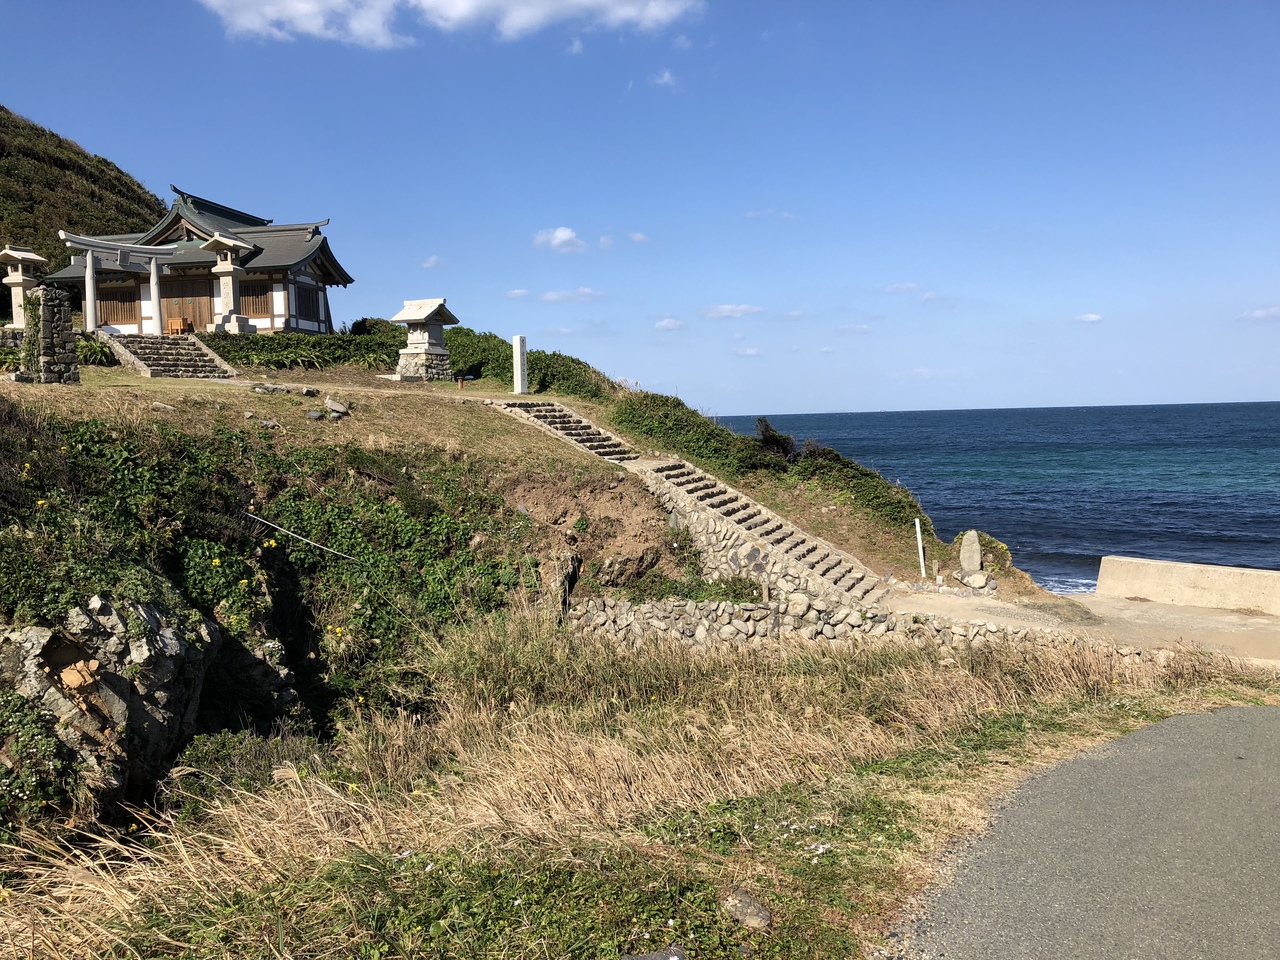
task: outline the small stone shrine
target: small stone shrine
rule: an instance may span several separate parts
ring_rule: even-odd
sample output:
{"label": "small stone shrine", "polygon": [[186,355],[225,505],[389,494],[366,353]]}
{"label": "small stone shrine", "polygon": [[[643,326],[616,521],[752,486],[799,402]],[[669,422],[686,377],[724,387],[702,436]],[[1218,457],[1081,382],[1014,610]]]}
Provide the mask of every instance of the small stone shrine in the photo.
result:
{"label": "small stone shrine", "polygon": [[[15,377],[18,381],[48,384],[78,384],[80,379],[76,354],[76,335],[72,325],[72,297],[64,290],[46,287],[41,289],[41,308],[38,329],[26,329],[25,342],[21,354],[21,369]],[[26,346],[34,340],[34,347]]]}
{"label": "small stone shrine", "polygon": [[447,309],[445,298],[404,301],[404,309],[390,319],[392,323],[405,324],[408,330],[408,342],[406,348],[399,351],[400,357],[396,372],[391,379],[409,382],[422,381],[447,381],[453,378],[448,351],[444,344],[443,329],[445,325],[457,324],[459,320]]}

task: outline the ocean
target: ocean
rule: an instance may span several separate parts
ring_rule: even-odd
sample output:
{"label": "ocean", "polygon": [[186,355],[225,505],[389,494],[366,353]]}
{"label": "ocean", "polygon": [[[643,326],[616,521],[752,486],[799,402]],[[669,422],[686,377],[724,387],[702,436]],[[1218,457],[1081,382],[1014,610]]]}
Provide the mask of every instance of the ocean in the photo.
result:
{"label": "ocean", "polygon": [[[1008,543],[1016,563],[1045,588],[1062,594],[1094,590],[1101,556],[1108,554],[1280,570],[1280,403],[1209,404],[784,415],[768,417],[775,428],[800,440],[810,437],[906,486],[915,494],[945,541],[966,529],[979,528]],[[754,432],[755,416],[718,418],[737,432]]]}

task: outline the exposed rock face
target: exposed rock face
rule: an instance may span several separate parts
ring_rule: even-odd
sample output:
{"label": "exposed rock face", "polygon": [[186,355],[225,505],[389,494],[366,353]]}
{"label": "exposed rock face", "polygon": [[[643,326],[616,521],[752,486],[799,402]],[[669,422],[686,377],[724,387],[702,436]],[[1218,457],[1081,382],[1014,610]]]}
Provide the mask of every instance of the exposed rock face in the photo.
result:
{"label": "exposed rock face", "polygon": [[606,586],[622,586],[640,579],[656,567],[661,562],[661,554],[656,548],[650,547],[635,556],[617,556],[606,558],[599,573],[600,582]]}
{"label": "exposed rock face", "polygon": [[122,798],[130,786],[145,785],[163,774],[174,751],[193,733],[206,670],[222,642],[217,626],[202,618],[194,622],[141,605],[126,604],[117,609],[96,595],[85,608],[72,609],[60,629],[37,627],[13,628],[0,634],[0,681],[49,710],[57,719],[54,733],[84,761],[86,783],[102,801]]}
{"label": "exposed rock face", "polygon": [[969,530],[964,535],[961,542],[960,558],[961,572],[965,576],[982,570],[982,558],[980,538],[977,530]]}

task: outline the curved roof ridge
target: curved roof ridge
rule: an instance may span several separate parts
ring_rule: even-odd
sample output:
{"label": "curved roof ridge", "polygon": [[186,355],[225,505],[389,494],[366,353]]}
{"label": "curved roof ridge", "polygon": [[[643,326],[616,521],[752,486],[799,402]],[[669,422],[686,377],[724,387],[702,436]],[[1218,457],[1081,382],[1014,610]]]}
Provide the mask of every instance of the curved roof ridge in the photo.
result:
{"label": "curved roof ridge", "polygon": [[187,192],[181,190],[171,183],[170,188],[178,198],[178,202],[188,205],[197,213],[236,221],[242,226],[261,226],[271,224],[272,221]]}

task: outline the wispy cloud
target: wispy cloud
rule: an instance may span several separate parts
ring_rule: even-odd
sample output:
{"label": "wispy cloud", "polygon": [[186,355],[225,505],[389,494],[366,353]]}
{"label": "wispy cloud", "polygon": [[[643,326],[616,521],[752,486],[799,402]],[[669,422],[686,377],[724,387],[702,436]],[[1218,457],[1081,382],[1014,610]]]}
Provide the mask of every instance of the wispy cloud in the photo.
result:
{"label": "wispy cloud", "polygon": [[1102,315],[1094,313],[1086,313],[1074,317],[1077,322],[1092,324],[1102,321],[1103,317]]}
{"label": "wispy cloud", "polygon": [[838,327],[838,330],[842,332],[860,335],[870,334],[872,328],[866,324],[846,324]]}
{"label": "wispy cloud", "polygon": [[630,240],[637,243],[641,243],[648,242],[650,238],[643,232],[636,231],[628,234]]}
{"label": "wispy cloud", "polygon": [[565,51],[573,55],[577,55],[582,53],[584,48],[581,39],[575,36]]}
{"label": "wispy cloud", "polygon": [[599,240],[599,247],[606,250],[611,248],[614,241],[612,236],[608,235],[602,235]]}
{"label": "wispy cloud", "polygon": [[782,315],[784,319],[793,320],[802,319],[805,315],[803,311],[797,310],[787,311]]}
{"label": "wispy cloud", "polygon": [[658,320],[654,325],[654,330],[665,331],[672,331],[680,329],[684,327],[684,323],[678,319],[669,317]]}
{"label": "wispy cloud", "polygon": [[794,220],[798,218],[791,212],[774,208],[770,208],[763,210],[748,210],[744,215],[748,219],[764,218],[773,218],[785,220]]}
{"label": "wispy cloud", "polygon": [[757,357],[762,355],[760,350],[755,347],[740,347],[733,350],[734,354],[741,357]]}
{"label": "wispy cloud", "polygon": [[920,285],[915,283],[897,283],[889,285],[885,288],[885,292],[896,295],[909,295],[921,291]]}
{"label": "wispy cloud", "polygon": [[745,304],[724,304],[705,308],[702,312],[704,316],[711,319],[737,319],[748,315],[766,312],[764,307]]}
{"label": "wispy cloud", "polygon": [[545,229],[535,234],[534,241],[534,246],[545,246],[562,253],[581,252],[586,249],[586,245],[570,227],[561,227]]}
{"label": "wispy cloud", "polygon": [[1246,320],[1262,321],[1271,320],[1280,320],[1280,305],[1248,311],[1240,315],[1239,319]]}
{"label": "wispy cloud", "polygon": [[835,353],[835,349],[831,347],[827,346],[820,347],[820,352],[824,354],[830,354]]}
{"label": "wispy cloud", "polygon": [[542,294],[537,298],[541,301],[550,303],[571,302],[584,302],[599,299],[605,294],[584,286],[573,290],[551,291]]}
{"label": "wispy cloud", "polygon": [[664,69],[649,78],[649,82],[656,86],[674,88],[678,86],[678,82],[670,69]]}
{"label": "wispy cloud", "polygon": [[516,40],[558,22],[570,21],[606,28],[632,27],[653,32],[705,8],[705,0],[198,0],[219,17],[229,33],[285,41],[303,36],[342,41],[375,48],[390,48],[414,42],[412,37],[394,31],[395,22],[405,13],[440,31],[448,32],[490,24],[502,40]]}
{"label": "wispy cloud", "polygon": [[440,265],[444,262],[443,258],[436,255],[432,255],[423,260],[422,267],[425,269],[431,269]]}
{"label": "wispy cloud", "polygon": [[506,292],[505,296],[509,298],[520,298],[528,296],[529,292],[527,289],[521,289],[513,289]]}
{"label": "wispy cloud", "polygon": [[684,50],[690,48],[692,44],[688,37],[682,34],[680,34],[674,39],[673,44],[676,48]]}

